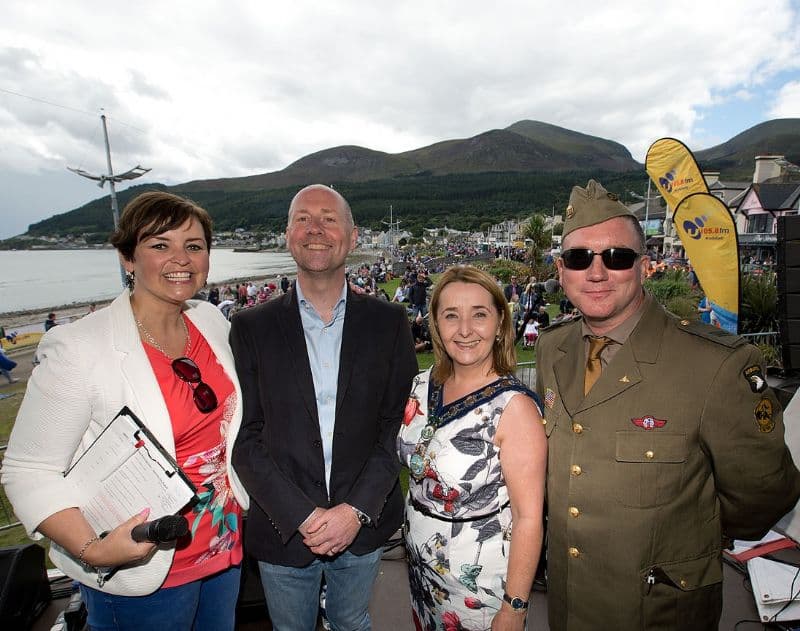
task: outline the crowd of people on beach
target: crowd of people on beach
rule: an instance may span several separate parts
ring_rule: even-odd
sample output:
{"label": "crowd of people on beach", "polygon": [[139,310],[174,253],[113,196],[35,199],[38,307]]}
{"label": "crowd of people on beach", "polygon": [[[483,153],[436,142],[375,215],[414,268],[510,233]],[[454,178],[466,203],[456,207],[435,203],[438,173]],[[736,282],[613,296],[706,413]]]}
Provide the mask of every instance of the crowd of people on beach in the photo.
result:
{"label": "crowd of people on beach", "polygon": [[[297,191],[287,210],[286,245],[297,267],[296,277],[207,287],[212,235],[210,214],[186,198],[160,191],[142,193],[129,202],[111,239],[124,267],[127,287],[109,306],[62,326],[51,313],[4,458],[1,483],[28,535],[48,537],[52,562],[77,583],[91,629],[233,629],[245,553],[256,561],[271,625],[277,631],[315,631],[323,583],[325,620],[335,629],[371,629],[369,603],[385,546],[398,531],[404,543],[409,581],[408,621],[417,629],[523,631],[541,558],[545,557],[549,626],[552,631],[675,629],[703,631],[717,628],[721,614],[723,540],[761,537],[800,499],[800,474],[785,443],[782,407],[766,382],[763,355],[743,339],[668,313],[643,287],[651,267],[641,226],[633,214],[597,181],[571,189],[554,280],[512,275],[506,284],[476,266],[456,264],[443,270],[413,255],[396,267],[384,259],[347,268],[358,235],[348,201],[333,188],[316,183]],[[102,500],[122,511],[113,528],[100,528],[86,507],[84,489],[64,473],[123,409],[139,418],[151,433],[136,436],[135,451],[157,440],[196,490],[196,499],[178,511],[185,535],[151,528],[151,509],[107,495]],[[516,375],[519,345],[536,347],[536,383],[524,384]],[[554,282],[564,294],[552,321],[545,297]],[[433,351],[434,365],[420,373],[415,352]],[[378,286],[396,275],[402,277],[392,297]],[[409,474],[406,495],[399,484],[401,467]]]}

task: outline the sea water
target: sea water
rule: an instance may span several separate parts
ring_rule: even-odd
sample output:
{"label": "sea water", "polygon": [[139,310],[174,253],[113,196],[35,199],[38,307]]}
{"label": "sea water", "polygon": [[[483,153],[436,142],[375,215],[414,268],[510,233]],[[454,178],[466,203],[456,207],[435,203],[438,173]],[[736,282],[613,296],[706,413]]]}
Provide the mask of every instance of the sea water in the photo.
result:
{"label": "sea water", "polygon": [[[0,251],[0,314],[28,309],[44,309],[74,303],[108,300],[117,296],[123,288],[116,249],[96,250],[36,250]],[[232,279],[250,279],[269,277],[294,272],[295,266],[289,253],[261,252],[234,252],[229,249],[211,249],[209,284],[218,283]]]}

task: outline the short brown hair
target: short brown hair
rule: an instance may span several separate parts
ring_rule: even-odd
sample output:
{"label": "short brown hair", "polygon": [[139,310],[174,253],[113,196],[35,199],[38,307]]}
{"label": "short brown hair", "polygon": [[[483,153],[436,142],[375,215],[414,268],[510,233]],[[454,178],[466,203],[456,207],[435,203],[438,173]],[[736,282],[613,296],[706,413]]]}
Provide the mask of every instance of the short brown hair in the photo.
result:
{"label": "short brown hair", "polygon": [[190,219],[195,219],[202,227],[207,247],[210,251],[212,234],[212,220],[207,211],[190,200],[173,194],[161,191],[153,191],[140,194],[129,202],[123,210],[118,227],[110,237],[110,242],[126,260],[131,261],[136,247],[141,240],[178,228]]}
{"label": "short brown hair", "polygon": [[433,344],[435,362],[432,372],[433,381],[438,384],[444,383],[453,373],[453,363],[446,351],[438,330],[436,318],[441,293],[448,284],[455,282],[462,282],[476,284],[488,291],[500,318],[499,339],[495,340],[493,347],[493,369],[499,375],[512,374],[516,367],[515,337],[506,298],[490,274],[471,266],[453,266],[443,273],[435,285],[430,304],[429,328]]}

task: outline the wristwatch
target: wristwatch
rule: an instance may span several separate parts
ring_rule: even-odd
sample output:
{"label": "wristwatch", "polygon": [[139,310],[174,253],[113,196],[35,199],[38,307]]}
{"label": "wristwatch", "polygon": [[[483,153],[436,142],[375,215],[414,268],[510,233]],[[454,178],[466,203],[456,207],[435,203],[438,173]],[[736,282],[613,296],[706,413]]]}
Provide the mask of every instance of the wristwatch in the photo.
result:
{"label": "wristwatch", "polygon": [[359,521],[362,526],[367,526],[371,524],[371,520],[370,517],[355,507],[351,506],[352,509],[356,515]]}
{"label": "wristwatch", "polygon": [[503,593],[503,600],[511,605],[512,609],[516,612],[521,612],[527,610],[529,606],[529,602],[525,601],[518,597],[513,597],[513,598],[506,593]]}

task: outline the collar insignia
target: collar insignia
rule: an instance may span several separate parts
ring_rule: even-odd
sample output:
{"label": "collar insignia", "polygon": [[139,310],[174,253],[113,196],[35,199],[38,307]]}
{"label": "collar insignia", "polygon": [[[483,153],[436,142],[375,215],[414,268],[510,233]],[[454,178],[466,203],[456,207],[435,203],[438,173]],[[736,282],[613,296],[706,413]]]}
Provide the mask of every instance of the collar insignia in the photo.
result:
{"label": "collar insignia", "polygon": [[630,383],[630,380],[627,375],[625,375],[619,379],[619,382],[624,383]]}

